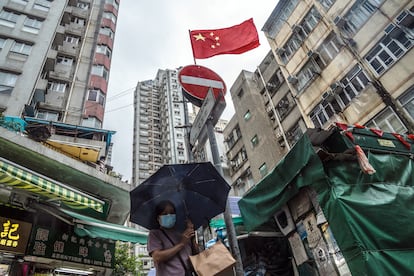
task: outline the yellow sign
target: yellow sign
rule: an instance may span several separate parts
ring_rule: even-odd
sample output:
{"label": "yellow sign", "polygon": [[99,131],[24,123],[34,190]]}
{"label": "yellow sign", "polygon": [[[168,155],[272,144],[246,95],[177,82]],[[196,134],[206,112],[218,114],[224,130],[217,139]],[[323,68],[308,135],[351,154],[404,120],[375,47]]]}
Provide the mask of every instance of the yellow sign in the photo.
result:
{"label": "yellow sign", "polygon": [[27,243],[30,236],[31,226],[33,226],[29,223],[17,220],[10,218],[0,217],[0,251],[4,251],[16,253],[25,254]]}
{"label": "yellow sign", "polygon": [[394,143],[390,140],[381,139],[377,139],[379,144],[382,146],[386,147],[390,147],[394,148],[396,147]]}

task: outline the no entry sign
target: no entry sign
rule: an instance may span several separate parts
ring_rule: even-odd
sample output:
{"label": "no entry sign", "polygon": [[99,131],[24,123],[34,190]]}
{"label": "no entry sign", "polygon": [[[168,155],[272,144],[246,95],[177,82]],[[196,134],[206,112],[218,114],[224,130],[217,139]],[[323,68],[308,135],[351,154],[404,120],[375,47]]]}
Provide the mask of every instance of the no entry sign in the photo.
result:
{"label": "no entry sign", "polygon": [[218,98],[221,93],[224,98],[226,91],[226,86],[222,78],[217,74],[213,71],[208,68],[202,66],[196,65],[189,65],[184,67],[179,71],[178,78],[187,98],[194,104],[200,107],[203,101],[206,97],[209,90],[211,88],[215,97]]}

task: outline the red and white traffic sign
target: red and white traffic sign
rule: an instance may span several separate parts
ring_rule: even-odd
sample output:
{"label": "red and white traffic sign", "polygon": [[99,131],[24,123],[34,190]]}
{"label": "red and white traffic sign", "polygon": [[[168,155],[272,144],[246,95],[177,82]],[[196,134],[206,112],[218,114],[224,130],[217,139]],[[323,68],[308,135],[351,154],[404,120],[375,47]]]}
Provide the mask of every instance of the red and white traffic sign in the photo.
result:
{"label": "red and white traffic sign", "polygon": [[226,92],[226,86],[222,78],[216,73],[208,68],[198,65],[189,65],[184,67],[179,71],[178,75],[178,79],[183,89],[190,97],[187,97],[192,103],[198,106],[201,106],[203,101],[206,97],[210,88],[211,88],[216,99],[222,94],[223,98]]}

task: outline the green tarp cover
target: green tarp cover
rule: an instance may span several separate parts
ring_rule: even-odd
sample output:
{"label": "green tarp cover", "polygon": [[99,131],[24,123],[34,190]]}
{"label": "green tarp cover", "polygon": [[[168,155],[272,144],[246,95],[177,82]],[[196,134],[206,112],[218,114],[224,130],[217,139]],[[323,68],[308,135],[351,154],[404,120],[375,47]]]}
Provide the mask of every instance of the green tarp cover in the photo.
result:
{"label": "green tarp cover", "polygon": [[238,201],[239,206],[246,230],[250,231],[266,222],[291,198],[298,193],[299,189],[316,182],[326,183],[326,177],[324,173],[323,166],[318,156],[314,151],[310,142],[307,136],[303,136],[294,147],[264,179],[260,182],[250,191]]}
{"label": "green tarp cover", "polygon": [[[239,201],[239,206],[246,228],[251,230],[270,219],[274,213],[304,186],[310,186],[315,189],[318,194],[318,200],[340,249],[346,260],[352,275],[414,275],[414,241],[413,237],[414,221],[414,172],[414,162],[411,154],[393,153],[391,148],[386,151],[366,151],[369,162],[376,170],[376,174],[370,175],[362,173],[357,161],[327,161],[322,163],[313,149],[308,137],[304,135],[276,168]],[[326,141],[331,147],[335,144],[332,139],[338,139],[338,132]]]}
{"label": "green tarp cover", "polygon": [[75,233],[81,237],[88,236],[94,238],[101,238],[108,239],[116,241],[122,241],[135,243],[146,244],[147,242],[148,233],[136,230],[136,229],[120,225],[110,223],[79,214],[65,209],[59,209],[63,212],[74,218],[75,226]]}

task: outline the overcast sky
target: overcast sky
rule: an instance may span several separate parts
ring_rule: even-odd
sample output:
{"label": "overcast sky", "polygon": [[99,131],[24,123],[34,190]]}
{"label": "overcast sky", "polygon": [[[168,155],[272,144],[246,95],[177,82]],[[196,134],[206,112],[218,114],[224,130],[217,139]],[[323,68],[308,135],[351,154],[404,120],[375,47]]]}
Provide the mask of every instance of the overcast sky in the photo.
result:
{"label": "overcast sky", "polygon": [[[205,59],[196,60],[197,64],[210,68],[222,77],[229,90],[242,70],[254,71],[270,49],[269,45],[261,29],[276,5],[278,1],[272,0],[210,0],[206,1],[192,0],[121,0],[120,5],[110,75],[104,123],[104,129],[117,131],[113,138],[114,144],[112,162],[115,171],[123,175],[123,180],[130,180],[132,172],[133,90],[139,81],[154,79],[158,69],[173,69],[183,66],[194,64],[188,30],[200,29],[215,29],[228,27],[239,24],[252,17],[258,31],[261,45],[257,48],[240,55],[220,55]],[[229,91],[226,96],[227,107],[222,116],[223,119],[230,119],[234,112]]]}

